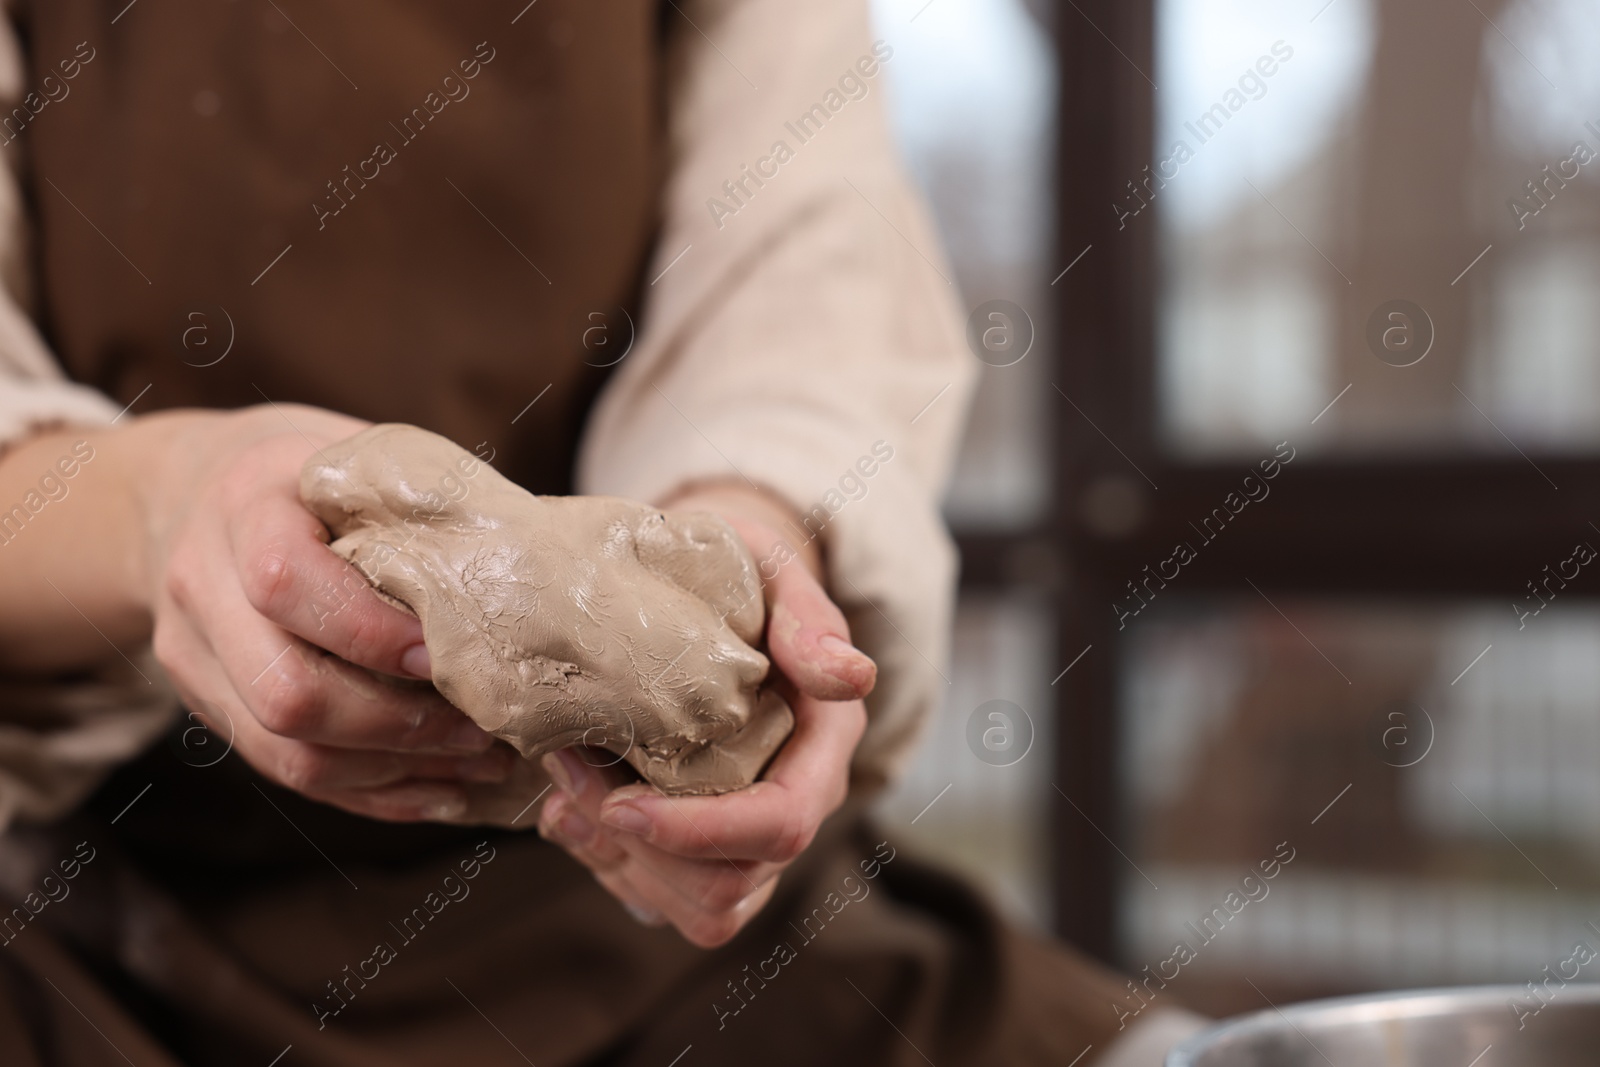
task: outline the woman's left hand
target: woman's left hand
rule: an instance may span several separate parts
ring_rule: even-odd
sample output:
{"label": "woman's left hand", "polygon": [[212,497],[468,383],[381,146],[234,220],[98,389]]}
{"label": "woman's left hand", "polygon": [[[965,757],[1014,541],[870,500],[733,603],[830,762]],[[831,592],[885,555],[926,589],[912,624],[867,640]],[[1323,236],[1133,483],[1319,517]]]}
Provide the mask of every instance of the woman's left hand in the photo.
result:
{"label": "woman's left hand", "polygon": [[760,564],[768,602],[767,649],[795,715],[795,730],[760,781],[737,792],[711,797],[668,797],[646,784],[619,785],[622,773],[590,764],[575,748],[545,756],[544,764],[557,786],[543,805],[538,831],[576,857],[639,921],[652,925],[671,923],[693,944],[709,948],[730,940],[770,899],[782,871],[808,847],[824,819],[842,804],[847,794],[851,758],[867,724],[863,700],[876,680],[873,662],[850,644],[846,619],[819,584],[820,561],[810,543],[795,548],[776,531],[786,512],[770,497],[741,487],[719,486],[686,494],[664,504],[675,509],[715,511],[735,526]]}

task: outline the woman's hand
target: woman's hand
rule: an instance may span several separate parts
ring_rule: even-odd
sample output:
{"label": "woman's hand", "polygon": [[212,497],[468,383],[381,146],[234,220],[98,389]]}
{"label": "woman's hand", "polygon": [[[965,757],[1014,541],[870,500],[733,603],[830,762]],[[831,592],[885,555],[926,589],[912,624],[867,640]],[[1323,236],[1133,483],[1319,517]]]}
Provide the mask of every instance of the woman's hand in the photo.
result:
{"label": "woman's hand", "polygon": [[359,571],[327,549],[327,531],[302,505],[298,491],[302,463],[318,448],[363,430],[365,422],[315,408],[276,404],[227,413],[184,413],[170,438],[165,461],[142,495],[148,537],[143,569],[155,654],[192,710],[201,713],[220,737],[232,734],[236,752],[270,780],[353,813],[389,820],[458,820],[468,812],[466,783],[504,782],[514,756],[426,685],[430,667],[418,619],[378,598]]}
{"label": "woman's hand", "polygon": [[820,825],[846,798],[851,757],[866,725],[864,699],[876,679],[873,662],[849,644],[846,620],[819,584],[820,560],[811,543],[792,547],[777,531],[787,512],[774,500],[749,489],[720,486],[698,490],[662,504],[675,509],[716,511],[735,526],[761,566],[768,605],[767,644],[795,716],[795,730],[760,782],[733,793],[711,797],[668,798],[646,784],[615,787],[619,774],[593,765],[573,748],[545,757],[545,766],[558,786],[541,809],[540,832],[579,859],[640,921],[654,925],[670,922],[692,943],[708,948],[728,941],[770,899],[780,874],[810,843]]}

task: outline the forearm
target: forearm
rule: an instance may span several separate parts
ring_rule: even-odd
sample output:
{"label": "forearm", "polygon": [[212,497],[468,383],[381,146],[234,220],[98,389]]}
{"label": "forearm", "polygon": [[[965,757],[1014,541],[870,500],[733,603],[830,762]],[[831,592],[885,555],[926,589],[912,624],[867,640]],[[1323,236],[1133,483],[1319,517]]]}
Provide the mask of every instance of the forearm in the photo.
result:
{"label": "forearm", "polygon": [[0,455],[0,670],[15,674],[41,674],[90,667],[123,650],[149,639],[151,624],[145,581],[149,491],[166,473],[175,439],[204,414],[179,412],[134,419],[118,427],[50,431],[29,439]]}

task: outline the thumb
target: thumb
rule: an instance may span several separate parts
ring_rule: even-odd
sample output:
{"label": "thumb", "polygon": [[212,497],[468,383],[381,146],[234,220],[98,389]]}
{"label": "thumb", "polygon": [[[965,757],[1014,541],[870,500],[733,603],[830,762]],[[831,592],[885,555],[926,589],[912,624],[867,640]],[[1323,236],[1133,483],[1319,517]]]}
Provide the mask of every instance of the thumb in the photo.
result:
{"label": "thumb", "polygon": [[877,668],[873,661],[850,643],[845,617],[807,570],[800,567],[783,567],[769,586],[771,610],[767,634],[768,650],[780,670],[803,694],[822,701],[844,701],[862,699],[874,688]]}
{"label": "thumb", "polygon": [[770,524],[733,512],[721,511],[722,517],[731,524],[758,560],[780,560],[775,574],[769,578],[762,567],[765,597],[769,607],[766,631],[768,650],[778,669],[805,695],[817,700],[834,702],[863,699],[875,687],[876,664],[850,642],[847,621],[810,569]]}

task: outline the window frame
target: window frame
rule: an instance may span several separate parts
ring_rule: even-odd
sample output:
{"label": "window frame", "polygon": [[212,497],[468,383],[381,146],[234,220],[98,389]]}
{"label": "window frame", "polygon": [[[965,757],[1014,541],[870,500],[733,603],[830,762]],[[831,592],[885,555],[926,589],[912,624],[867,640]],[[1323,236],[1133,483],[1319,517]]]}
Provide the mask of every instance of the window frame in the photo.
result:
{"label": "window frame", "polygon": [[[1125,651],[1113,606],[1146,565],[1168,558],[1190,520],[1218,505],[1252,467],[1252,459],[1182,462],[1165,453],[1157,437],[1156,378],[1157,227],[1151,218],[1121,230],[1111,204],[1151,158],[1156,93],[1144,73],[1154,73],[1156,0],[1069,0],[1054,12],[1059,73],[1056,248],[1060,265],[1089,250],[1051,289],[1057,326],[1052,382],[1066,395],[1053,397],[1054,509],[1047,529],[1012,538],[963,539],[973,583],[1003,582],[1008,568],[995,560],[1043,542],[1051,572],[1059,667],[1092,650],[1053,684],[1057,731],[1051,813],[1056,932],[1095,957],[1115,964],[1120,918],[1117,893],[1129,863],[1119,770],[1118,675]],[[1359,459],[1300,457],[1272,483],[1271,505],[1251,509],[1184,569],[1172,592],[1244,598],[1303,594],[1336,599],[1405,596],[1447,600],[1504,596],[1508,603],[1569,534],[1578,537],[1600,513],[1583,502],[1600,498],[1600,459],[1521,457],[1450,455],[1422,458],[1397,455]],[[1081,520],[1086,487],[1107,475],[1154,482],[1141,523],[1124,536],[1106,537]]]}

